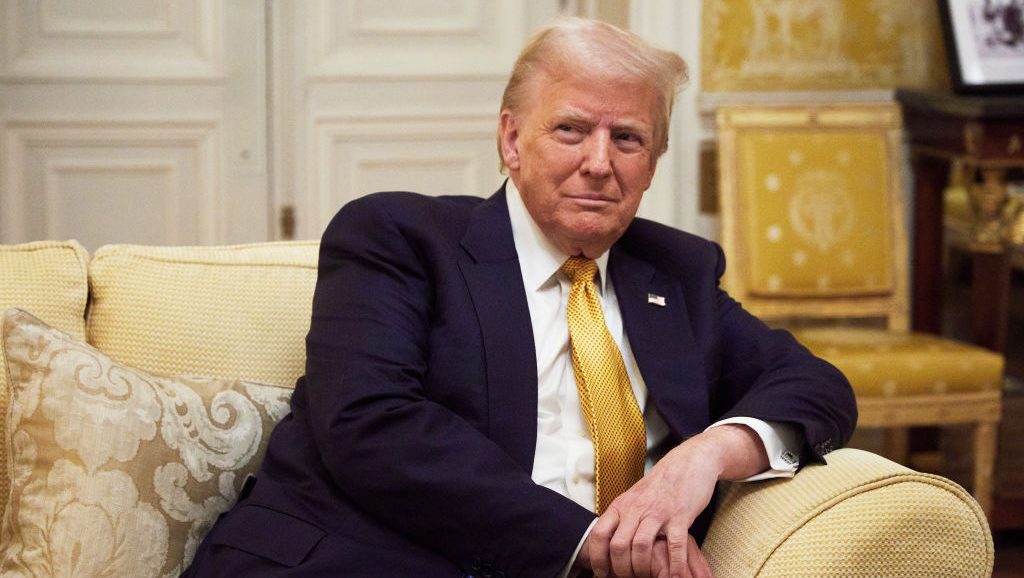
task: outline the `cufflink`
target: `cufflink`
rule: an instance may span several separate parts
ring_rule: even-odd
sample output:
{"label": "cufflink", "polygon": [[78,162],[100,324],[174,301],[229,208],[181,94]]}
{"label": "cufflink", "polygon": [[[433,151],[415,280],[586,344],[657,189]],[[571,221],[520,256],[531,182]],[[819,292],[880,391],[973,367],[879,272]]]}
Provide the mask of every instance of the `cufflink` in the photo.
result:
{"label": "cufflink", "polygon": [[800,463],[798,458],[792,451],[786,450],[782,453],[781,458],[782,460],[789,465],[794,465]]}

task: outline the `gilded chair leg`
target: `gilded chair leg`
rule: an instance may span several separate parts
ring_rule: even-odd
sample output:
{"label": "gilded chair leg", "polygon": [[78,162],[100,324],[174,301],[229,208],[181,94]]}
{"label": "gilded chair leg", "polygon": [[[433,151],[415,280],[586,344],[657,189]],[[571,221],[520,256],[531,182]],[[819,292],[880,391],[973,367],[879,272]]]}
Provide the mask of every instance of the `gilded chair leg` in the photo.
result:
{"label": "gilded chair leg", "polygon": [[997,431],[996,424],[989,422],[981,422],[976,425],[974,439],[974,482],[973,495],[987,516],[991,517],[992,501],[992,482],[997,442]]}
{"label": "gilded chair leg", "polygon": [[883,450],[886,457],[895,462],[906,465],[908,463],[909,445],[909,429],[906,427],[891,427],[885,429],[884,445]]}

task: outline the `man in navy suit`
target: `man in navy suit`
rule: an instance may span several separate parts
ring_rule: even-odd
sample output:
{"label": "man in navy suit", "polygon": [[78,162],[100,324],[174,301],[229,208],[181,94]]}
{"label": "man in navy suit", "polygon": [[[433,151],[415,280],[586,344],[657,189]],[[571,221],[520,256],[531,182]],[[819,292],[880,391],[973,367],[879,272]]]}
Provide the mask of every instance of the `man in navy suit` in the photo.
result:
{"label": "man in navy suit", "polygon": [[[258,480],[214,527],[199,550],[189,576],[505,577],[614,576],[710,576],[697,545],[707,527],[716,482],[792,475],[800,463],[815,461],[848,439],[857,418],[853,395],[843,375],[796,343],[788,333],[767,328],[717,287],[725,265],[721,250],[714,243],[634,216],[666,145],[672,102],[686,75],[682,60],[608,24],[569,19],[537,34],[518,59],[503,100],[497,142],[509,179],[492,197],[428,197],[405,192],[370,195],[344,206],[324,233],[307,350],[307,372],[295,389],[291,414],[274,430]],[[581,409],[571,357],[566,301],[571,284],[561,265],[572,256],[594,262],[600,304],[641,413],[647,442],[647,473],[595,516],[595,450]]]}

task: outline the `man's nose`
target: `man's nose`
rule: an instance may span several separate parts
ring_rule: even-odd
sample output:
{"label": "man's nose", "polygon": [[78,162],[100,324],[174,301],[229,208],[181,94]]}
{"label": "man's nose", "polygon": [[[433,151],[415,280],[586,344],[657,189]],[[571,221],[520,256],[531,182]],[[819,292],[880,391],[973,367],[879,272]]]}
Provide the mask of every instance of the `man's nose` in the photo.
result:
{"label": "man's nose", "polygon": [[583,174],[596,178],[606,178],[612,174],[610,153],[613,145],[609,132],[597,130],[589,134],[584,145],[584,157],[580,169]]}

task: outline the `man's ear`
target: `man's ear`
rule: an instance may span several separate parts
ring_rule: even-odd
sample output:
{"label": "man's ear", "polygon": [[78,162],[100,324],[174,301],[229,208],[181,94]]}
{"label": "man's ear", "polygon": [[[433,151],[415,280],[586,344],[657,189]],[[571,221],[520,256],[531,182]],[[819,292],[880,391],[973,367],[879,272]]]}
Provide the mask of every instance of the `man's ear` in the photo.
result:
{"label": "man's ear", "polygon": [[500,146],[502,157],[506,166],[510,170],[518,170],[520,166],[519,152],[518,125],[515,115],[509,110],[505,108],[500,115],[499,128]]}

